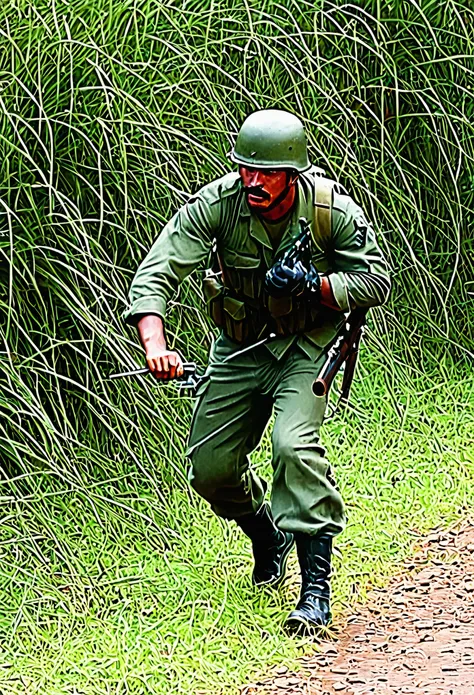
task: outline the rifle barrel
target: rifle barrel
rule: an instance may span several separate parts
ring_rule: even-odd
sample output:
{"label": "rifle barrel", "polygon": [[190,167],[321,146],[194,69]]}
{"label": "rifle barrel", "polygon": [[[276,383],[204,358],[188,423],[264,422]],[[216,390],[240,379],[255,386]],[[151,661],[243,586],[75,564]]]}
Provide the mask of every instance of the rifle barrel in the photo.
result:
{"label": "rifle barrel", "polygon": [[346,356],[344,349],[335,346],[333,352],[329,354],[329,358],[318,376],[314,381],[312,387],[313,392],[316,397],[323,397],[327,395],[330,389],[332,383],[336,375],[343,363]]}
{"label": "rifle barrel", "polygon": [[357,359],[358,349],[367,311],[366,309],[355,309],[348,318],[346,323],[346,327],[344,331],[328,353],[328,358],[317,378],[314,381],[312,387],[313,392],[316,397],[323,397],[327,395],[330,389],[336,375],[345,361],[347,372],[343,381],[343,394],[345,399],[348,399],[351,381],[354,374]]}
{"label": "rifle barrel", "polygon": [[324,378],[318,377],[313,383],[312,389],[315,396],[320,398],[326,396],[328,392],[328,387],[326,382]]}

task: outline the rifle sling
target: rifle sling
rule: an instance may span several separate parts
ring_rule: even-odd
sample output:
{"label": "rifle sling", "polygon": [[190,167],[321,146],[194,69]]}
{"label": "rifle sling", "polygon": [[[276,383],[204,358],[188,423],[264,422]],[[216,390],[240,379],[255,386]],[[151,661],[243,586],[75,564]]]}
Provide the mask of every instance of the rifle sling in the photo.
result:
{"label": "rifle sling", "polygon": [[360,328],[357,335],[354,345],[348,354],[345,361],[345,366],[339,401],[345,404],[347,404],[349,400],[350,392],[355,372],[359,350],[359,345],[362,333],[362,328]]}

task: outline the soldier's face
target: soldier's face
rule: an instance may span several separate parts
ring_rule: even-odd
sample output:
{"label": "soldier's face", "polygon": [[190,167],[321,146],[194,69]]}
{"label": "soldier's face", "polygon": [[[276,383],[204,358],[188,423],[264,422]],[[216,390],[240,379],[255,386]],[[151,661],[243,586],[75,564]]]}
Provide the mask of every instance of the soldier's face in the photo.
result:
{"label": "soldier's face", "polygon": [[291,187],[295,182],[297,177],[287,170],[264,170],[240,166],[239,171],[244,189],[247,194],[247,199],[249,206],[257,211],[264,212],[273,208],[275,204],[283,200],[288,193]]}

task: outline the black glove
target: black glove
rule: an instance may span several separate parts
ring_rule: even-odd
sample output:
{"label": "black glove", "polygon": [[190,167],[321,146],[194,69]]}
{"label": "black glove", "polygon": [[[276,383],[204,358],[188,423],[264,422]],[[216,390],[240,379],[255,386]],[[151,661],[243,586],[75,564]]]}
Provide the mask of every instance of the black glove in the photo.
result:
{"label": "black glove", "polygon": [[306,270],[301,261],[287,265],[283,264],[282,261],[278,261],[267,271],[265,279],[265,289],[270,296],[277,298],[301,293],[305,287]]}

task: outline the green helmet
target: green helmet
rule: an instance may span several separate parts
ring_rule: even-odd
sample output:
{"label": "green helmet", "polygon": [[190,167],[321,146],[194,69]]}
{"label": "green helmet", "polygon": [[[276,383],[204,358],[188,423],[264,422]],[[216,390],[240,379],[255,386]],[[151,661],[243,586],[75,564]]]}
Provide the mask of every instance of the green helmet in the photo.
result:
{"label": "green helmet", "polygon": [[253,112],[244,122],[239,132],[235,146],[230,155],[231,160],[240,165],[263,169],[271,169],[290,168],[302,172],[308,170],[311,165],[308,158],[306,137],[302,122],[295,116],[286,111],[271,109]]}

